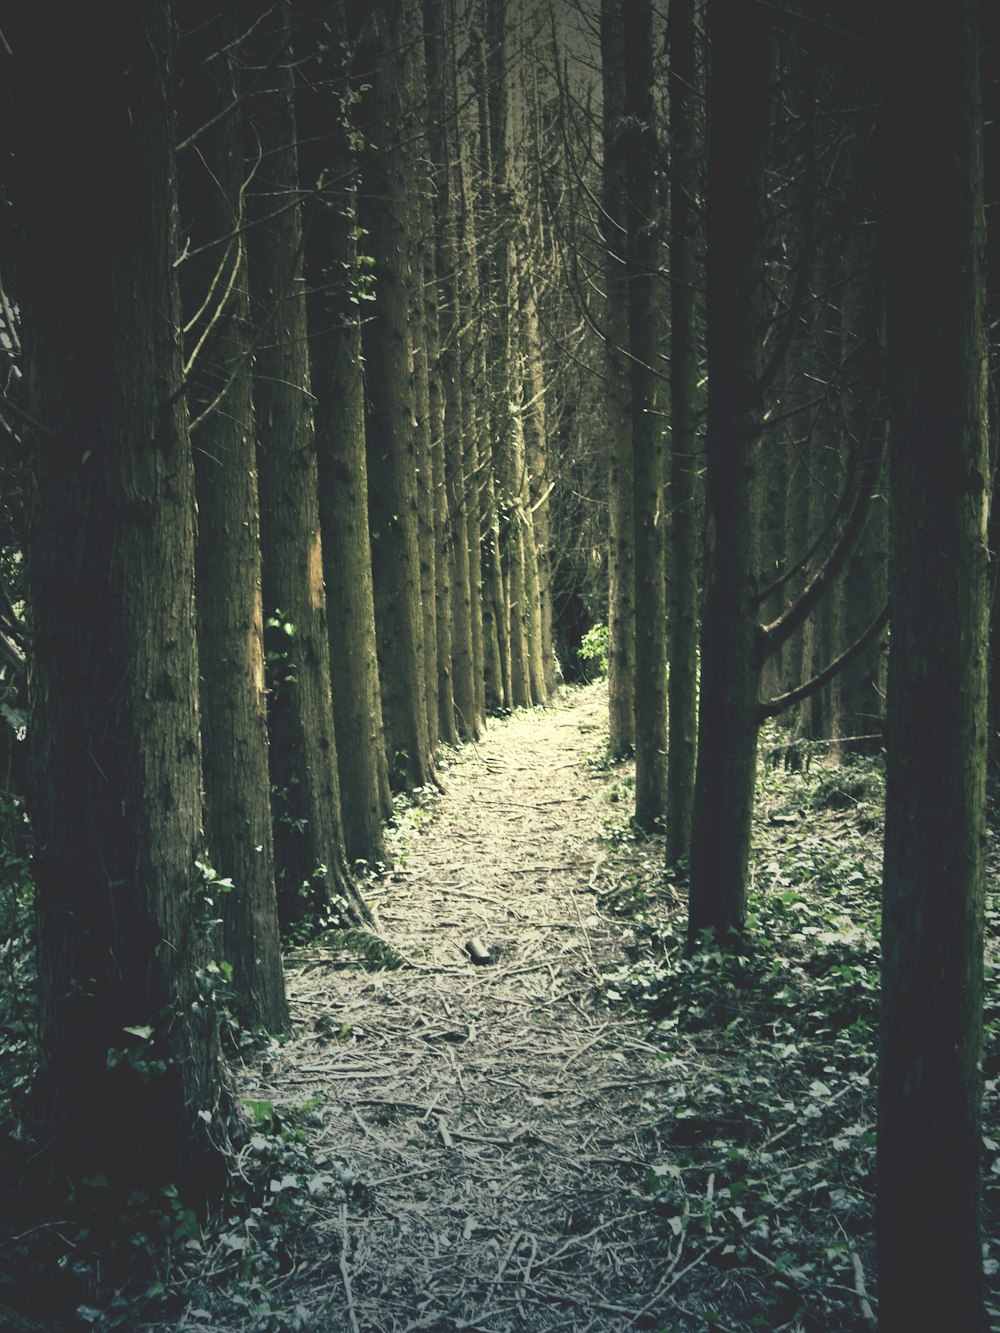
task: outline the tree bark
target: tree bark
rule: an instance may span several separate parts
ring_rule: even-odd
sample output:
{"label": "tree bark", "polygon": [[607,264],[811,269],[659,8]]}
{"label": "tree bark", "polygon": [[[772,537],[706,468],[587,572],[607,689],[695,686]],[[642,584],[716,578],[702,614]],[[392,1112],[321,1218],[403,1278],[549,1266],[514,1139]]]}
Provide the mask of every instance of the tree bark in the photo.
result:
{"label": "tree bark", "polygon": [[654,122],[651,0],[623,0],[625,99],[626,130],[621,138],[627,191],[626,208],[628,312],[634,500],[635,590],[635,723],[636,777],[635,818],[638,826],[651,831],[663,824],[666,793],[666,620],[663,547],[662,427],[657,405],[657,368],[660,356],[658,299],[658,203],[655,183],[656,139]]}
{"label": "tree bark", "polygon": [[[460,133],[456,165],[459,266],[459,299],[461,311],[470,313],[460,326],[460,362],[463,388],[462,397],[462,479],[467,517],[471,621],[476,707],[476,715],[483,724],[488,710],[487,661],[491,646],[488,642],[484,590],[483,532],[480,501],[483,439],[483,415],[477,404],[481,396],[485,358],[483,347],[472,313],[479,310],[479,268],[476,221],[468,165],[463,148],[464,138]],[[495,674],[499,677],[498,660]]]}
{"label": "tree bark", "polygon": [[439,528],[434,480],[434,427],[432,419],[432,367],[437,370],[436,308],[428,303],[435,288],[433,241],[426,164],[426,93],[421,4],[415,3],[409,9],[408,62],[410,72],[412,125],[406,150],[407,194],[411,202],[407,215],[410,283],[409,339],[417,455],[417,515],[424,652],[424,670],[429,748],[433,755],[440,739],[440,699],[442,679],[439,672],[437,619],[439,590],[438,551]]}
{"label": "tree bark", "polygon": [[699,404],[699,343],[697,319],[697,199],[699,192],[699,144],[704,142],[698,113],[699,84],[694,0],[672,0],[668,16],[668,42],[670,54],[670,144],[671,416],[668,501],[670,513],[667,591],[667,655],[669,664],[666,862],[669,867],[689,857],[695,780],[697,728],[699,598],[702,538],[702,510],[699,479],[701,452],[698,430]]}
{"label": "tree bark", "polygon": [[434,782],[434,771],[427,723],[424,626],[422,609],[417,474],[422,462],[414,419],[408,340],[410,282],[408,212],[414,206],[407,189],[406,149],[399,141],[385,143],[386,133],[396,138],[412,123],[412,79],[410,42],[413,38],[412,0],[387,0],[363,8],[352,1],[353,28],[363,35],[357,66],[370,72],[371,87],[359,103],[359,121],[370,147],[363,160],[359,215],[374,264],[375,300],[363,330],[369,499],[376,619],[384,727],[392,786],[409,790]]}
{"label": "tree bark", "polygon": [[293,98],[289,5],[265,6],[247,51],[246,74],[262,80],[250,103],[250,150],[260,157],[249,192],[251,311],[255,326],[254,401],[260,486],[266,657],[270,692],[268,705],[279,916],[285,926],[337,916],[354,920],[371,919],[346,868],[330,679],[330,651],[327,625],[303,269],[302,217]]}
{"label": "tree bark", "polygon": [[523,348],[522,390],[524,397],[522,412],[525,440],[525,473],[521,499],[528,554],[527,580],[530,623],[530,674],[532,700],[537,703],[544,703],[553,692],[555,683],[555,662],[552,638],[551,579],[549,564],[549,495],[547,422],[545,401],[546,385],[539,328],[535,276],[528,261],[522,258],[520,290]]}
{"label": "tree bark", "polygon": [[603,97],[603,142],[602,231],[605,283],[604,336],[607,394],[609,536],[608,540],[608,618],[609,756],[617,761],[633,753],[635,742],[635,558],[634,491],[628,351],[628,280],[626,270],[627,229],[626,186],[621,143],[625,102],[624,41],[621,0],[601,0],[601,46]]}
{"label": "tree bark", "polygon": [[193,420],[194,459],[199,520],[196,562],[206,840],[214,867],[235,886],[215,904],[222,918],[222,956],[231,965],[235,1010],[246,1025],[280,1033],[289,1027],[278,932],[270,800],[257,471],[254,454],[251,357],[243,192],[244,169],[239,112],[232,111],[237,85],[234,43],[240,31],[234,4],[223,4],[207,19],[204,6],[187,0],[176,9],[186,34],[181,47],[181,139],[197,136],[181,156],[181,198],[189,257],[179,269],[187,315],[188,399]]}
{"label": "tree bark", "polygon": [[938,1329],[985,1330],[980,1204],[984,789],[986,749],[987,514],[981,117],[978,70],[979,4],[963,0],[940,12],[914,11],[899,0],[884,0],[882,9],[883,131],[882,172],[890,432],[890,586],[893,614],[889,669],[887,802],[884,864],[877,1188],[880,1329],[885,1333]]}
{"label": "tree bark", "polygon": [[[476,701],[469,557],[468,509],[465,479],[461,337],[462,313],[459,301],[459,265],[455,138],[457,131],[456,91],[451,76],[450,43],[453,39],[454,13],[450,4],[446,20],[444,6],[435,0],[424,0],[424,25],[428,94],[428,137],[434,184],[433,201],[437,258],[436,271],[441,383],[443,396],[444,499],[447,511],[449,545],[446,553],[451,573],[451,691],[454,725],[462,739],[478,739],[482,728]],[[448,735],[442,717],[442,734]]]}
{"label": "tree bark", "polygon": [[[20,168],[24,174],[20,215],[31,237],[21,287],[32,415],[46,426],[32,436],[34,483],[29,549],[33,655],[30,689],[30,793],[37,914],[42,1117],[55,1160],[75,1180],[103,1170],[120,1198],[173,1180],[186,1192],[211,1193],[225,1178],[224,1149],[240,1118],[225,1075],[207,966],[213,952],[196,863],[203,857],[197,649],[195,610],[195,491],[183,382],[177,277],[178,234],[170,60],[174,41],[169,5],[158,0],[106,6],[101,25],[86,7],[65,6],[55,24],[45,7],[21,7],[11,28]],[[54,93],[73,107],[71,116],[52,117]]]}
{"label": "tree bark", "polygon": [[763,413],[760,377],[765,223],[764,165],[768,123],[769,39],[763,12],[738,0],[709,0],[711,77],[710,81],[707,225],[708,253],[708,373],[707,496],[709,519],[710,570],[702,630],[698,753],[692,831],[688,944],[696,946],[703,931],[711,927],[720,941],[741,931],[745,920],[746,881],[756,768],[759,687],[763,659],[756,617],[757,525],[757,454]]}
{"label": "tree bark", "polygon": [[[874,430],[884,437],[882,318],[883,302],[880,269],[871,270],[871,244],[855,239],[847,248],[848,277],[843,303],[842,352],[845,379],[856,382],[845,411],[851,443],[857,448],[864,432]],[[888,509],[883,484],[873,497],[863,533],[846,571],[846,639],[852,642],[888,598]],[[887,652],[879,639],[845,671],[842,684],[844,744],[847,752],[877,752],[881,749],[885,706]]]}
{"label": "tree bark", "polygon": [[392,809],[383,734],[377,658],[369,526],[360,312],[365,280],[359,265],[357,239],[356,165],[350,145],[350,105],[347,78],[339,47],[344,35],[343,5],[322,0],[302,0],[300,8],[307,20],[301,34],[301,52],[308,60],[309,81],[299,98],[302,131],[301,174],[308,200],[305,215],[305,260],[308,283],[307,310],[315,408],[315,429],[324,575],[326,584],[332,694],[345,843],[348,860],[377,865],[387,859],[382,824]]}
{"label": "tree bark", "polygon": [[501,207],[501,187],[505,174],[506,126],[506,96],[502,17],[504,0],[485,0],[486,40],[475,29],[470,35],[470,56],[476,71],[477,137],[479,186],[471,212],[476,242],[474,252],[478,270],[478,292],[484,314],[478,329],[478,391],[485,401],[479,412],[477,481],[480,509],[485,687],[488,707],[504,711],[513,708],[509,603],[510,590],[506,516],[502,520],[504,451],[509,430],[509,383],[507,373],[507,324],[506,219]]}

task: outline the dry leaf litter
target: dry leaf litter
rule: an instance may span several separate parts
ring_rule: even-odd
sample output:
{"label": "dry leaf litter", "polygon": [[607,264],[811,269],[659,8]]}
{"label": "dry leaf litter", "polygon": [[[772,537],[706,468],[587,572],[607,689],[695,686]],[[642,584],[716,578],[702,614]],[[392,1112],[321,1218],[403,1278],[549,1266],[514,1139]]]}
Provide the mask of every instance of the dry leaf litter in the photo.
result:
{"label": "dry leaf litter", "polygon": [[[294,1033],[263,1066],[244,1071],[243,1096],[289,1106],[318,1094],[326,1108],[313,1144],[347,1169],[350,1197],[320,1218],[323,1258],[310,1256],[282,1281],[295,1297],[304,1329],[374,1333],[408,1330],[609,1330],[662,1327],[674,1283],[687,1267],[682,1245],[658,1216],[644,1179],[658,1151],[656,1048],[643,1040],[641,1026],[603,1003],[596,985],[604,968],[621,961],[621,927],[599,912],[597,892],[612,853],[602,834],[608,784],[622,776],[587,763],[606,748],[606,690],[599,684],[562,692],[552,705],[493,722],[484,743],[462,747],[444,773],[445,792],[432,800],[425,821],[408,819],[390,840],[395,872],[379,901],[378,918],[385,940],[410,961],[398,970],[368,971],[349,953],[313,945],[286,960]],[[474,964],[469,942],[485,947],[490,962]]]}

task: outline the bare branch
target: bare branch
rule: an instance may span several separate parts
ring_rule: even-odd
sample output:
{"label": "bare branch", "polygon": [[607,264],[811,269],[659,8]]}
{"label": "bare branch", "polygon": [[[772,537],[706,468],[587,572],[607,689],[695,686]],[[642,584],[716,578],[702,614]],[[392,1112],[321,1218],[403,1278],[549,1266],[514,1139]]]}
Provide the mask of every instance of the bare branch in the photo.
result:
{"label": "bare branch", "polygon": [[873,622],[855,642],[815,677],[801,685],[760,705],[758,716],[760,721],[776,716],[813,695],[833,679],[862,653],[867,646],[885,627],[889,621],[890,609],[888,602]]}

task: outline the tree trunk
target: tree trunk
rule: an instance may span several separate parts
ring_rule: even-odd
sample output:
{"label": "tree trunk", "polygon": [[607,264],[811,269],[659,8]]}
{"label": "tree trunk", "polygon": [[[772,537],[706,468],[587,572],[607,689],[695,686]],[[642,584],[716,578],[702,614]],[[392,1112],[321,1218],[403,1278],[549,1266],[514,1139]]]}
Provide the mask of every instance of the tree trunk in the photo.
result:
{"label": "tree trunk", "polygon": [[884,128],[882,173],[889,385],[892,633],[889,664],[887,805],[884,864],[877,1188],[880,1329],[885,1333],[946,1329],[985,1331],[980,1209],[984,788],[986,748],[987,468],[983,328],[983,237],[981,127],[978,68],[979,4],[965,0],[939,11],[915,11],[900,0],[884,0],[883,9]]}
{"label": "tree trunk", "polygon": [[702,538],[702,511],[699,480],[701,452],[698,434],[699,392],[698,388],[699,358],[696,293],[699,275],[696,251],[697,208],[700,180],[698,147],[703,141],[698,111],[699,87],[694,0],[672,0],[669,11],[671,163],[670,263],[671,277],[671,420],[668,502],[670,514],[667,593],[667,653],[669,664],[666,859],[668,867],[688,859],[694,795],[697,728],[699,594]]}
{"label": "tree trunk", "polygon": [[410,282],[408,213],[414,204],[408,193],[407,150],[399,141],[385,143],[386,134],[401,136],[412,123],[412,76],[410,43],[399,36],[413,34],[412,0],[384,0],[372,7],[350,6],[363,35],[357,66],[370,73],[371,87],[359,103],[359,120],[368,143],[378,145],[363,158],[359,216],[374,263],[375,300],[363,331],[369,495],[376,619],[384,726],[391,781],[395,787],[412,790],[435,780],[427,723],[424,628],[421,591],[421,556],[418,526],[418,471],[423,462],[414,421],[408,338]]}
{"label": "tree trunk", "polygon": [[196,563],[206,841],[214,867],[235,886],[215,904],[222,918],[222,956],[231,966],[236,1011],[245,1025],[279,1033],[289,1026],[278,933],[269,781],[257,471],[254,453],[249,314],[242,189],[244,178],[240,117],[230,110],[237,91],[235,49],[239,28],[234,5],[223,5],[208,22],[203,5],[187,1],[176,8],[187,35],[181,47],[182,140],[198,135],[181,156],[181,199],[189,257],[179,269],[188,320],[188,400],[191,409],[199,522]]}
{"label": "tree trunk", "polygon": [[332,692],[345,843],[348,859],[375,865],[387,859],[382,824],[392,811],[384,742],[377,659],[369,526],[360,311],[364,279],[358,262],[355,165],[351,149],[346,77],[336,41],[343,38],[343,5],[314,0],[300,6],[310,20],[302,33],[301,53],[317,62],[308,64],[310,83],[299,98],[302,133],[301,171],[304,189],[311,192],[305,217],[305,259],[309,291],[307,297],[324,574],[326,583]]}
{"label": "tree trunk", "polygon": [[487,709],[487,657],[489,653],[483,574],[484,564],[480,493],[481,477],[482,412],[479,407],[485,357],[472,314],[479,309],[479,275],[476,222],[468,176],[468,166],[460,145],[457,157],[457,185],[459,272],[459,300],[461,312],[471,312],[460,326],[460,361],[463,387],[462,400],[463,419],[462,471],[467,517],[471,621],[477,717],[484,722]]}
{"label": "tree trunk", "polygon": [[621,138],[626,182],[628,312],[634,497],[635,589],[635,722],[636,778],[635,817],[638,826],[651,831],[663,824],[666,792],[666,620],[663,549],[662,428],[657,406],[657,368],[660,356],[658,300],[658,203],[655,182],[657,149],[654,122],[651,0],[623,0],[625,99],[626,128]]}
{"label": "tree trunk", "polygon": [[483,311],[478,330],[478,392],[486,399],[476,416],[479,423],[477,476],[480,507],[483,607],[484,660],[487,706],[505,711],[513,707],[509,610],[509,564],[505,565],[507,528],[506,517],[501,521],[500,506],[507,498],[497,487],[503,482],[504,451],[509,430],[509,384],[506,372],[507,338],[506,216],[502,214],[499,184],[505,177],[506,95],[501,14],[505,0],[486,0],[487,51],[477,31],[470,35],[470,55],[476,74],[479,188],[471,213],[477,242],[474,252],[478,268],[478,292]]}
{"label": "tree trunk", "polygon": [[702,632],[698,754],[692,830],[689,942],[693,948],[707,927],[721,940],[743,929],[759,723],[758,708],[762,655],[755,608],[757,556],[757,457],[762,418],[760,348],[765,229],[764,163],[768,121],[769,39],[763,12],[738,0],[709,0],[711,72],[707,218],[708,250],[708,372],[707,497],[709,517],[710,569]]}
{"label": "tree trunk", "polygon": [[[987,349],[990,383],[1000,383],[1000,13],[996,6],[984,5],[981,11],[981,76],[983,108],[984,195],[987,224],[985,257]],[[1000,773],[1000,587],[995,572],[991,580],[989,714],[989,756],[991,773]],[[995,479],[1000,456],[1000,414],[994,409],[990,415],[990,433],[989,438],[991,473]],[[1000,504],[992,503],[990,513],[990,547],[994,570],[1000,565]]]}
{"label": "tree trunk", "polygon": [[635,558],[634,491],[628,351],[628,283],[626,270],[627,220],[625,172],[621,146],[625,100],[624,43],[621,0],[601,0],[601,42],[603,94],[603,234],[605,287],[604,320],[605,363],[608,380],[606,403],[608,437],[609,573],[608,616],[609,756],[616,760],[631,755],[635,742]]}
{"label": "tree trunk", "polygon": [[[457,201],[454,159],[456,101],[448,49],[454,22],[453,6],[449,6],[447,22],[442,4],[426,0],[424,6],[429,148],[435,187],[433,197],[437,259],[436,270],[441,379],[443,399],[443,487],[449,545],[446,552],[451,575],[451,675],[452,725],[463,739],[478,739],[482,728],[476,705],[469,558],[468,508],[466,499],[462,392],[461,331],[458,274],[459,265]],[[442,734],[449,738],[442,716]]]}
{"label": "tree trunk", "polygon": [[[848,279],[843,302],[842,352],[845,379],[857,382],[847,406],[847,422],[852,446],[857,448],[865,432],[874,430],[884,436],[884,422],[881,330],[883,301],[880,267],[871,272],[871,247],[854,242],[847,249]],[[888,587],[888,506],[882,493],[873,498],[865,529],[846,572],[846,642],[853,642],[886,602]],[[887,653],[880,639],[844,672],[842,689],[844,734],[847,751],[878,752],[882,747]]]}
{"label": "tree trunk", "polygon": [[[433,333],[425,292],[434,290],[433,271],[427,272],[428,262],[433,270],[432,233],[429,224],[429,205],[425,172],[412,161],[415,155],[421,156],[427,151],[421,142],[406,145],[407,194],[412,204],[407,214],[410,284],[409,338],[417,467],[417,519],[424,654],[423,670],[426,698],[428,741],[432,756],[439,741],[439,684],[437,607],[438,594],[436,498],[434,488],[434,441],[431,414],[431,344]],[[426,93],[422,76],[423,49],[422,34],[410,43],[409,58],[413,87],[414,133],[425,128],[421,120]],[[420,11],[417,4],[411,12],[411,24]]]}
{"label": "tree trunk", "polygon": [[528,524],[528,507],[524,502],[526,487],[524,424],[523,411],[524,395],[517,341],[518,326],[516,316],[519,312],[519,276],[512,244],[508,249],[506,302],[508,307],[506,355],[507,388],[505,417],[506,431],[502,460],[504,484],[507,569],[510,590],[508,610],[512,669],[512,703],[523,708],[536,701],[532,695],[530,588],[529,574],[531,533]]}
{"label": "tree trunk", "polygon": [[433,704],[434,716],[429,718],[430,740],[457,744],[452,661],[453,620],[452,585],[454,563],[453,530],[448,505],[445,472],[445,398],[439,305],[438,265],[441,239],[437,231],[433,199],[437,177],[432,146],[443,131],[433,125],[429,96],[430,74],[422,3],[417,6],[417,19],[422,37],[413,54],[416,77],[416,109],[422,140],[416,173],[419,204],[417,290],[419,308],[415,326],[420,331],[426,364],[428,421],[426,471],[434,569],[432,593],[434,604],[433,619],[425,614],[425,625],[433,628],[434,638],[427,654],[429,704]]}
{"label": "tree trunk", "polygon": [[530,664],[532,698],[537,704],[546,701],[553,692],[555,683],[555,662],[552,638],[551,579],[549,564],[549,546],[547,436],[545,399],[546,387],[538,320],[534,275],[529,264],[522,261],[521,300],[524,370],[523,374],[525,451],[525,483],[521,499],[529,551],[528,586],[531,655]]}
{"label": "tree trunk", "polygon": [[[169,4],[147,0],[106,6],[100,25],[87,7],[63,7],[56,24],[45,7],[22,7],[7,32],[18,53],[13,72],[23,189],[21,216],[31,238],[21,282],[31,411],[47,427],[32,438],[35,483],[29,546],[33,657],[30,687],[31,796],[37,922],[42,1116],[57,1162],[74,1181],[104,1170],[119,1198],[169,1182],[206,1194],[225,1178],[223,1149],[239,1118],[225,1075],[207,967],[214,949],[197,864],[203,855],[196,625],[194,476],[184,400],[177,277],[177,210],[169,58],[174,43]],[[67,98],[72,115],[52,117],[54,95]]]}
{"label": "tree trunk", "polygon": [[285,926],[345,913],[352,919],[370,919],[346,869],[330,679],[330,665],[302,261],[302,228],[287,4],[264,9],[247,51],[247,76],[263,75],[263,90],[252,96],[250,148],[260,159],[248,196],[251,217],[250,244],[251,309],[255,325],[254,401],[260,488],[266,656],[270,691],[268,707],[279,914]]}

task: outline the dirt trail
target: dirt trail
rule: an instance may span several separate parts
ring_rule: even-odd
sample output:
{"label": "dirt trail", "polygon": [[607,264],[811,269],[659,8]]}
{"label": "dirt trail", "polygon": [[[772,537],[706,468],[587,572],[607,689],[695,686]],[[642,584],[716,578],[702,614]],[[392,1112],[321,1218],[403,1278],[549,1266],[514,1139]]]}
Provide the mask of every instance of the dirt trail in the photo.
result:
{"label": "dirt trail", "polygon": [[[317,1138],[354,1176],[348,1202],[330,1206],[322,1259],[308,1259],[291,1279],[311,1330],[611,1330],[662,1326],[673,1278],[685,1264],[643,1184],[649,1164],[658,1159],[655,1053],[636,1026],[601,1002],[593,984],[603,968],[621,961],[619,927],[599,913],[596,889],[606,869],[609,845],[599,837],[610,807],[605,790],[616,778],[586,763],[605,743],[606,694],[595,686],[563,693],[553,706],[494,723],[483,745],[465,747],[444,774],[446,793],[403,821],[390,849],[401,870],[381,900],[379,914],[386,939],[420,967],[368,972],[321,947],[297,952],[288,969],[295,1032],[265,1072],[254,1075],[245,1093],[286,1105],[318,1092],[325,1102]],[[494,959],[474,967],[464,947],[471,936],[483,940]]]}

